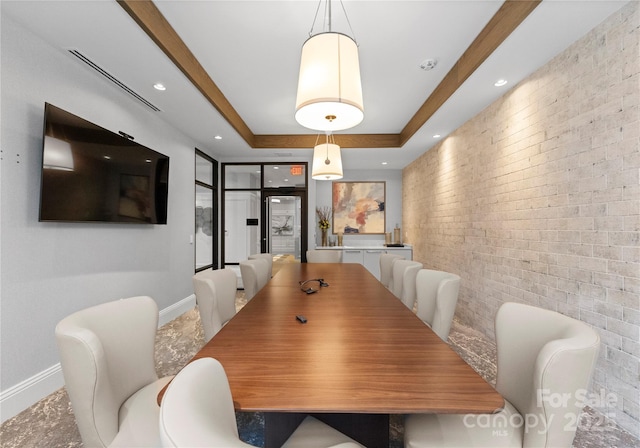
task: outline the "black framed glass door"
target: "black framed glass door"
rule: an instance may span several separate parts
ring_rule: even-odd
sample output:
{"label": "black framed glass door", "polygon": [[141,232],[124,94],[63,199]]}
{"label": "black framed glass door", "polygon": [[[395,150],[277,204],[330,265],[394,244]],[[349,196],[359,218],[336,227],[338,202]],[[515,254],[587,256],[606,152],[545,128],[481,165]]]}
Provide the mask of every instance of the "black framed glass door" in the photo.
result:
{"label": "black framed glass door", "polygon": [[222,164],[223,186],[223,210],[224,236],[222,243],[223,266],[239,270],[237,265],[254,253],[267,252],[276,255],[290,255],[300,260],[307,251],[307,162],[286,164],[262,163]]}

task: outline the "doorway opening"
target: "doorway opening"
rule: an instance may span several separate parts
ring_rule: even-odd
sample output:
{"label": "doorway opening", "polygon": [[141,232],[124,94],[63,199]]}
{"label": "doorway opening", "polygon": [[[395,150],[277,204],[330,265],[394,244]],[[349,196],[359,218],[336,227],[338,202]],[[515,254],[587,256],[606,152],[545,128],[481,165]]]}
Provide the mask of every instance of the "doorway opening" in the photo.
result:
{"label": "doorway opening", "polygon": [[274,262],[284,263],[289,262],[300,262],[302,257],[302,199],[301,195],[288,194],[288,195],[275,194],[266,196],[266,217],[265,222],[269,228],[265,231],[266,239],[266,252],[271,253],[274,257]]}
{"label": "doorway opening", "polygon": [[233,163],[223,164],[222,174],[223,178],[222,221],[224,225],[224,237],[222,241],[222,267],[234,269],[238,277],[238,285],[242,287],[239,264],[254,253],[271,253],[274,257],[274,274],[283,262],[299,262],[304,259],[307,247],[307,162],[286,164],[258,163]]}

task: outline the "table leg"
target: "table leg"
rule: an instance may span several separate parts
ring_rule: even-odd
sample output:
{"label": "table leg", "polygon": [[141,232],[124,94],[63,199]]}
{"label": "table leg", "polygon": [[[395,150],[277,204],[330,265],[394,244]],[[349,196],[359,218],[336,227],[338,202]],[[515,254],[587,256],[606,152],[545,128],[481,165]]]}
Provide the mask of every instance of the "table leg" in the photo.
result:
{"label": "table leg", "polygon": [[[312,414],[312,415],[327,424],[347,435],[368,448],[389,448],[389,414],[326,414]],[[279,448],[288,438],[302,421],[307,414],[287,413],[264,413],[265,423],[265,448]]]}
{"label": "table leg", "polygon": [[291,413],[284,413],[264,412],[264,448],[280,448],[289,437],[304,419],[307,414]]}

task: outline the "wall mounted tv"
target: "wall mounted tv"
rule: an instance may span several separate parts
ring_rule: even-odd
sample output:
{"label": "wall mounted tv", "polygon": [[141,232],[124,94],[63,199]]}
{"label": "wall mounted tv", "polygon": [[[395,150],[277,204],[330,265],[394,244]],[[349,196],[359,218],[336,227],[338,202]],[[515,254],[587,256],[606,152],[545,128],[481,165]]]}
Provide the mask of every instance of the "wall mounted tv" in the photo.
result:
{"label": "wall mounted tv", "polygon": [[167,216],[169,157],[136,143],[131,139],[107,130],[50,104],[45,103],[41,188],[39,221],[106,222],[155,224],[166,224]]}

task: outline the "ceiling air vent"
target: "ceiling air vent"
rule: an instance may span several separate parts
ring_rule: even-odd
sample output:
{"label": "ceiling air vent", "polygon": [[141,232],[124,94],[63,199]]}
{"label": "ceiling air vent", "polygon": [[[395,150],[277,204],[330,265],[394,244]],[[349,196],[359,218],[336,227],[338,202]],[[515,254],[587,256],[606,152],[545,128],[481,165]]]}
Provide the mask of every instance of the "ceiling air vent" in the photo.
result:
{"label": "ceiling air vent", "polygon": [[99,74],[113,83],[128,94],[136,99],[154,111],[157,112],[161,111],[160,109],[113,76],[104,69],[95,63],[76,49],[68,49],[67,51]]}

